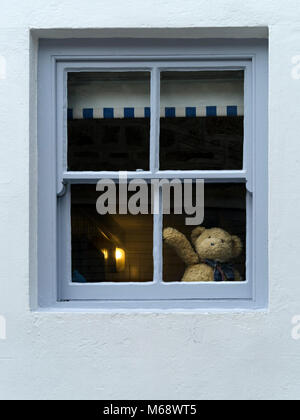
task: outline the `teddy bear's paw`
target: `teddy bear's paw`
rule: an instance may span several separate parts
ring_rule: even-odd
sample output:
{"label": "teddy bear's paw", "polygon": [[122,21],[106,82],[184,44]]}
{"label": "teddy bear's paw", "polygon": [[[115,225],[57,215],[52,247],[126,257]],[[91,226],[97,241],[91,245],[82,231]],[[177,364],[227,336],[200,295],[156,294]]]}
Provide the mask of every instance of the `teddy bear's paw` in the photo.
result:
{"label": "teddy bear's paw", "polygon": [[174,233],[175,235],[180,232],[177,231],[177,230],[171,227],[170,227],[163,229],[163,239],[168,240],[166,239],[172,238],[174,237]]}

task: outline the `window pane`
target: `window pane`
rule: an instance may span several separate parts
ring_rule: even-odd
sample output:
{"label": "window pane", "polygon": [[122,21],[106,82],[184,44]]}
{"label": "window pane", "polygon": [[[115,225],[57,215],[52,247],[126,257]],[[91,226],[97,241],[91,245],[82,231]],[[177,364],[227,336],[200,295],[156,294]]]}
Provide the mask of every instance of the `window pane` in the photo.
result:
{"label": "window pane", "polygon": [[189,72],[161,72],[161,108],[160,131],[160,170],[237,170],[243,168],[243,122],[244,88],[244,73],[240,71],[207,71]]}
{"label": "window pane", "polygon": [[107,171],[149,169],[150,106],[150,73],[144,72],[100,72],[96,73],[84,72],[68,73],[68,169],[72,171]]}
{"label": "window pane", "polygon": [[[185,273],[187,281],[193,279],[197,281],[204,268],[205,276],[202,278],[207,278],[214,270],[213,262],[218,261],[223,272],[228,273],[228,278],[231,278],[231,269],[237,270],[240,276],[240,280],[245,280],[246,232],[246,192],[244,184],[221,184],[206,183],[204,193],[204,220],[202,226],[206,228],[201,239],[200,236],[200,230],[196,236],[197,242],[192,245],[191,233],[197,226],[187,226],[185,223],[186,214],[174,215],[174,197],[170,215],[164,215],[164,228],[174,228],[185,235],[192,247],[192,261],[191,265],[194,265],[193,273],[186,272],[186,265],[181,257],[179,257],[175,247],[170,245],[170,235],[178,235],[176,231],[168,231],[168,239],[164,239],[163,254],[163,273],[164,281],[168,282],[175,281],[181,281]],[[193,259],[197,254],[200,262],[205,263],[205,267],[195,267],[196,262]],[[181,236],[175,236],[180,239],[176,241],[180,252],[184,245]],[[240,244],[236,236],[240,239],[242,245],[242,249],[240,253]],[[214,281],[220,281],[219,277],[213,277]],[[217,268],[217,276],[221,273]],[[213,270],[208,270],[211,264]],[[208,230],[213,228],[219,228],[216,230]],[[227,232],[220,231],[221,229]]]}
{"label": "window pane", "polygon": [[72,282],[148,282],[153,280],[153,220],[150,210],[148,215],[99,215],[96,209],[96,201],[101,193],[96,191],[95,185],[73,185],[71,189],[71,219],[72,241]]}

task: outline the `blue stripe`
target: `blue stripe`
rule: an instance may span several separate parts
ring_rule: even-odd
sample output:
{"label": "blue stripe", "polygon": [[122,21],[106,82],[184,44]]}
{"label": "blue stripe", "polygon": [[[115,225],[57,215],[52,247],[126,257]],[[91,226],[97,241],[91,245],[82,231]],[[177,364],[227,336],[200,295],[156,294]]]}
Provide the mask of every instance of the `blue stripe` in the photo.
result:
{"label": "blue stripe", "polygon": [[227,116],[237,116],[237,106],[227,106]]}
{"label": "blue stripe", "polygon": [[165,117],[175,117],[176,115],[175,107],[166,107],[165,110]]}
{"label": "blue stripe", "polygon": [[[226,106],[226,115],[229,117],[236,117],[238,114],[238,106],[234,105]],[[83,119],[94,119],[94,112],[93,108],[82,108],[82,115]],[[135,118],[135,108],[131,107],[127,107],[123,108],[124,118]],[[206,106],[206,117],[217,117],[217,106]],[[170,118],[176,117],[176,107],[165,107],[165,117]],[[114,118],[114,108],[103,108],[103,118],[112,119]],[[196,107],[185,107],[185,116],[190,118],[192,117],[196,117]],[[74,120],[74,110],[71,108],[67,108],[67,120]],[[151,114],[151,107],[144,107],[144,118],[150,118]]]}
{"label": "blue stripe", "polygon": [[124,118],[134,118],[134,108],[124,108]]}
{"label": "blue stripe", "polygon": [[196,107],[186,107],[186,117],[196,117]]}
{"label": "blue stripe", "polygon": [[146,118],[150,118],[151,113],[150,112],[150,107],[145,107],[144,110],[144,117]]}
{"label": "blue stripe", "polygon": [[114,118],[114,109],[112,108],[104,108],[103,111],[103,117],[108,119],[110,118]]}
{"label": "blue stripe", "polygon": [[67,113],[67,119],[69,120],[73,120],[73,110],[74,109],[68,108]]}
{"label": "blue stripe", "polygon": [[206,109],[206,114],[208,117],[211,116],[217,116],[217,107],[215,106],[207,106]]}
{"label": "blue stripe", "polygon": [[83,111],[83,119],[93,119],[93,109],[91,108],[84,108]]}

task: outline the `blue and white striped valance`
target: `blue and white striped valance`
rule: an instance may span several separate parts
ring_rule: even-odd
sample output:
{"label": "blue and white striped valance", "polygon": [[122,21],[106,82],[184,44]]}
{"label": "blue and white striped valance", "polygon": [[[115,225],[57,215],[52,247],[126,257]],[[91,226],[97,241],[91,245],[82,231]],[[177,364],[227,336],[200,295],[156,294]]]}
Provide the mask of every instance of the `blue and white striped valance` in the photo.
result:
{"label": "blue and white striped valance", "polygon": [[[90,79],[86,76],[70,83],[68,87],[68,119],[89,119],[150,118],[150,81],[134,77],[133,79],[125,75],[125,79],[117,77],[107,77],[104,73],[103,77],[98,76]],[[160,102],[160,118],[177,117],[221,117],[242,116],[244,112],[244,84],[242,79],[210,79],[165,80],[161,83]]]}
{"label": "blue and white striped valance", "polygon": [[[117,107],[111,108],[106,107],[104,108],[68,108],[68,120],[79,119],[115,119],[119,118],[123,119],[144,118],[150,118],[150,107]],[[188,117],[192,118],[197,117],[226,117],[243,116],[244,112],[244,106],[229,105],[225,106],[214,106],[186,107],[162,107],[160,110],[160,118],[184,117]]]}

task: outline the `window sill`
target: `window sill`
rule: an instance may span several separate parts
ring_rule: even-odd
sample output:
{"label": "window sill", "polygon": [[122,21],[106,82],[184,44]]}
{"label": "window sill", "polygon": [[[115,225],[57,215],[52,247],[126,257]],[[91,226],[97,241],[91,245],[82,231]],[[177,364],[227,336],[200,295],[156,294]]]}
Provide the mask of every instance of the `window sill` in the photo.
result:
{"label": "window sill", "polygon": [[268,307],[266,303],[260,302],[250,299],[229,299],[227,300],[190,300],[156,301],[69,301],[57,302],[52,305],[38,307],[32,311],[38,313],[125,313],[176,313],[225,313],[268,312]]}

